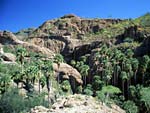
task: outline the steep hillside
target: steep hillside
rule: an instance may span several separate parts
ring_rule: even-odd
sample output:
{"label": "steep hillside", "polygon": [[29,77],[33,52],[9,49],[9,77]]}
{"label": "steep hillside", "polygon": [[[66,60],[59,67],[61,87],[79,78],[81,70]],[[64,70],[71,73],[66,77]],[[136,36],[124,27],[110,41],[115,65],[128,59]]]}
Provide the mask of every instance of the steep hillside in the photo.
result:
{"label": "steep hillside", "polygon": [[[53,112],[59,112],[63,110],[63,112],[84,112],[105,112],[124,113],[123,109],[125,109],[127,113],[150,113],[150,104],[148,98],[150,94],[149,86],[150,82],[150,72],[149,68],[150,64],[150,14],[148,13],[136,19],[103,19],[97,18],[93,19],[87,18],[82,18],[72,14],[66,15],[57,19],[49,20],[45,22],[37,28],[30,28],[13,33],[6,31],[0,31],[0,106],[0,110],[3,113],[8,113],[12,112],[19,113],[23,111],[27,112],[32,108],[31,112],[39,112],[38,109],[44,109],[47,113],[50,109]],[[67,98],[61,98],[61,101],[56,102],[56,99],[63,96]],[[116,105],[121,106],[117,112]],[[19,102],[22,106],[18,107],[16,103]],[[34,106],[44,106],[50,108],[36,107]],[[113,104],[116,107],[110,110]],[[64,104],[57,109],[58,106],[62,104],[61,102]],[[90,108],[91,111],[87,111],[87,107]],[[77,94],[79,95],[68,96],[73,94]],[[83,104],[82,101],[88,101]],[[85,95],[89,96],[87,99]],[[83,96],[79,94],[85,94]],[[94,99],[98,99],[98,101]],[[8,103],[6,107],[6,103]]]}
{"label": "steep hillside", "polygon": [[98,101],[94,98],[90,96],[75,94],[76,95],[71,95],[65,98],[63,97],[58,98],[56,102],[52,105],[52,109],[47,109],[41,106],[36,106],[36,107],[31,109],[30,113],[44,113],[42,112],[49,113],[125,113],[125,111],[124,111],[117,106],[112,104],[112,105],[109,106],[111,107],[106,106],[105,104]]}

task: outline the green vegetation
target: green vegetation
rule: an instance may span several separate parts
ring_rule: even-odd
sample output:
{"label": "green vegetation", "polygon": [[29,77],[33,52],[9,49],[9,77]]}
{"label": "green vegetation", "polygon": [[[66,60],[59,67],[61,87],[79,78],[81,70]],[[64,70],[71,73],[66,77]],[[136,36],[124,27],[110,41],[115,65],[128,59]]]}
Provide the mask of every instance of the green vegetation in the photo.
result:
{"label": "green vegetation", "polygon": [[[63,95],[67,92],[69,95],[72,91],[71,90],[70,84],[68,80],[61,80],[61,88],[58,84],[60,83],[55,80],[53,75],[54,73],[53,66],[53,62],[60,63],[64,61],[62,55],[58,54],[52,59],[44,58],[46,57],[39,54],[34,53],[30,53],[24,48],[22,46],[18,46],[17,50],[16,48],[16,52],[17,60],[18,64],[14,65],[0,63],[0,111],[3,113],[20,113],[25,112],[29,110],[35,106],[42,105],[46,107],[49,107],[52,103],[54,98],[50,94],[52,91],[54,87],[55,89],[54,93],[64,92]],[[46,91],[45,89],[44,91],[44,87],[48,90]],[[35,91],[35,87],[37,87],[36,89]],[[25,89],[25,91],[21,90]]]}
{"label": "green vegetation", "polygon": [[[149,92],[149,84],[148,84],[150,79],[149,77],[150,71],[149,72],[150,59],[149,61],[150,57],[146,55],[139,57],[135,57],[134,52],[134,48],[126,47],[122,48],[121,49],[119,45],[110,47],[109,46],[105,44],[101,44],[98,49],[96,49],[92,55],[92,62],[89,63],[86,56],[82,56],[78,61],[71,60],[71,65],[78,69],[81,74],[82,75],[86,75],[86,78],[82,78],[83,82],[84,82],[83,87],[83,94],[90,95],[96,97],[106,104],[112,103],[116,103],[127,111],[127,113],[137,113],[142,111],[142,112],[146,113],[150,112],[149,108],[149,99],[148,95],[150,95]],[[82,73],[82,70],[86,70],[84,71],[88,73]],[[89,68],[83,68],[84,66]],[[127,43],[132,43],[130,42],[124,42]]]}
{"label": "green vegetation", "polygon": [[[91,28],[93,30],[84,31],[85,33],[79,35],[88,37],[80,41],[85,41],[90,42],[91,40],[97,41],[98,39],[98,44],[93,43],[87,48],[91,49],[88,52],[80,51],[86,54],[78,54],[78,47],[74,53],[69,55],[68,54],[69,58],[63,58],[68,55],[55,54],[54,58],[50,58],[45,55],[28,51],[23,46],[3,45],[4,52],[9,52],[15,54],[17,58],[16,64],[6,64],[3,62],[3,58],[1,58],[0,67],[0,111],[3,113],[22,113],[28,111],[35,106],[42,105],[48,107],[50,107],[58,96],[66,96],[70,94],[77,93],[92,96],[99,100],[108,105],[114,103],[118,105],[124,109],[128,113],[150,113],[150,68],[150,55],[147,51],[149,42],[146,42],[146,47],[144,48],[144,41],[149,38],[148,36],[150,32],[150,15],[149,13],[139,18],[131,20],[132,19],[121,20],[115,23],[111,22],[106,26],[100,30],[95,21],[91,27],[96,26],[96,32]],[[39,27],[41,28],[45,25],[47,29],[44,30],[44,33],[49,33],[51,29],[64,30],[71,32],[76,32],[73,35],[77,33],[77,25],[72,26],[71,21],[77,22],[76,18],[71,20],[67,18],[56,19],[56,22],[53,24],[48,22]],[[72,73],[55,72],[54,64],[57,64],[58,71],[61,67],[60,66],[65,63],[69,63],[73,67],[80,73],[83,84],[78,84],[76,78],[71,78],[69,74]],[[19,31],[17,35],[29,35],[30,31],[33,31],[32,35],[38,35],[41,33],[40,28],[36,29],[37,30],[30,29],[23,31]],[[140,47],[147,52],[143,52],[139,55],[135,54]],[[89,26],[86,22],[81,26]],[[68,50],[71,49],[65,45],[65,49]],[[71,24],[68,28],[68,20]],[[72,42],[68,42],[72,47]],[[96,19],[96,21],[100,21],[100,19]],[[106,39],[101,41],[101,39]]]}

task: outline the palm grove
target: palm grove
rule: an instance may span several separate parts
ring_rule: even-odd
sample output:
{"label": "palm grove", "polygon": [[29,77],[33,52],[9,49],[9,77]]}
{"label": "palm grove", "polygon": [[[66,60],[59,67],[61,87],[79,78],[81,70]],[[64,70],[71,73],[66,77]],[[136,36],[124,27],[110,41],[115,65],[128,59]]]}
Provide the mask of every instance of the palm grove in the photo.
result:
{"label": "palm grove", "polygon": [[[58,96],[64,89],[64,92],[68,92],[69,88],[70,90],[69,82],[64,80],[65,81],[60,81],[58,77],[57,80],[54,80],[54,77],[53,62],[60,64],[59,63],[63,62],[63,56],[59,54],[55,55],[54,59],[48,59],[47,57],[40,54],[27,52],[27,50],[21,46],[16,47],[17,64],[3,64],[1,61],[0,68],[0,92],[1,96],[0,105],[1,105],[0,110],[5,113],[10,112],[15,112],[13,113],[22,112],[23,110],[27,111],[32,107],[39,105],[50,106],[48,105],[54,101],[50,99],[50,94],[53,86],[54,87],[60,90],[56,90],[58,94],[55,96]],[[23,89],[22,88],[26,90],[27,92],[26,98],[24,97],[26,93],[20,94],[19,89]],[[19,107],[14,105],[18,103],[23,104],[23,105],[18,108]],[[43,91],[41,90],[45,87],[48,91]],[[34,90],[36,86],[37,87],[38,85],[38,90]],[[45,99],[45,95],[47,95],[48,96],[46,100]],[[59,84],[59,83],[62,83],[61,88]],[[6,98],[9,94],[10,98]],[[13,96],[14,100],[11,100]],[[58,81],[58,83],[55,82]]]}
{"label": "palm grove", "polygon": [[[91,67],[93,67],[91,71],[88,66],[92,65],[90,64],[89,64],[88,60],[83,60],[83,57],[81,57],[81,61],[76,61],[78,62],[72,61],[71,63],[81,72],[86,72],[82,73],[83,77],[84,78],[86,77],[88,79],[83,79],[84,83],[83,87],[83,91],[82,93],[95,96],[105,103],[114,102],[115,102],[119,105],[120,105],[130,113],[135,113],[139,111],[137,110],[145,110],[145,112],[149,112],[149,108],[150,106],[148,96],[145,95],[146,91],[148,94],[149,86],[149,72],[150,58],[147,54],[142,57],[136,58],[134,57],[134,53],[132,49],[126,49],[120,48],[120,49],[113,47],[109,47],[105,44],[102,44],[100,48],[94,51],[93,57],[94,63]],[[82,65],[87,65],[87,68],[83,68],[84,66]],[[87,74],[86,74],[87,69],[89,73]],[[89,74],[94,72],[94,75]]]}

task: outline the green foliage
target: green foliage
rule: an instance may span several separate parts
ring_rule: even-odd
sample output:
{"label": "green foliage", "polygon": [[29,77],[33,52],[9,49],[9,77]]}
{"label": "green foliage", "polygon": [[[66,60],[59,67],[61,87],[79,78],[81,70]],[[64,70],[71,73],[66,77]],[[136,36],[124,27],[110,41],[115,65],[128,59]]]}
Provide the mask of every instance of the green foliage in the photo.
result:
{"label": "green foliage", "polygon": [[150,87],[144,87],[146,88],[142,88],[140,91],[140,96],[141,94],[140,101],[143,102],[147,110],[145,111],[150,112]]}
{"label": "green foliage", "polygon": [[77,93],[81,94],[83,89],[81,85],[76,88],[76,93]]}
{"label": "green foliage", "polygon": [[0,106],[1,104],[0,109],[1,113],[21,113],[23,111],[27,111],[34,107],[35,106],[41,105],[46,106],[48,105],[47,101],[43,98],[45,98],[45,94],[39,94],[41,95],[36,94],[32,94],[31,97],[26,98],[21,96],[20,94],[19,96],[19,92],[18,89],[17,89],[11,88],[13,89],[9,89],[9,91],[4,93],[1,97],[0,100]]}
{"label": "green foliage", "polygon": [[110,100],[112,96],[115,96],[113,95],[121,93],[120,89],[116,87],[109,85],[108,86],[104,86],[103,85],[102,90],[96,92],[96,97],[102,101],[103,102],[107,103],[112,102]]}
{"label": "green foliage", "polygon": [[139,18],[140,21],[142,26],[145,27],[150,27],[150,13],[146,13],[145,15]]}
{"label": "green foliage", "polygon": [[70,91],[71,89],[71,88],[70,84],[68,80],[64,80],[61,84],[61,90],[62,88],[63,92],[67,92],[66,93]]}
{"label": "green foliage", "polygon": [[122,41],[125,42],[131,43],[135,40],[133,38],[127,37]]}
{"label": "green foliage", "polygon": [[43,75],[40,79],[40,84],[42,87],[43,88],[46,84],[46,79]]}
{"label": "green foliage", "polygon": [[101,81],[100,76],[96,76],[98,75],[94,76],[92,85],[93,89],[97,91],[102,89],[102,86],[105,84],[103,83],[105,82]]}
{"label": "green foliage", "polygon": [[61,54],[56,54],[54,58],[54,62],[59,63],[60,63],[64,62],[64,58],[63,57]]}
{"label": "green foliage", "polygon": [[91,96],[93,95],[92,87],[91,84],[87,84],[86,88],[83,90],[83,94],[85,94]]}
{"label": "green foliage", "polygon": [[7,45],[3,45],[3,51],[7,53],[11,53],[15,54],[15,49],[10,46]]}
{"label": "green foliage", "polygon": [[138,113],[138,108],[134,102],[129,100],[127,102],[126,100],[123,104],[123,109],[126,110],[127,113]]}
{"label": "green foliage", "polygon": [[109,85],[108,86],[104,86],[102,89],[102,92],[105,93],[113,94],[117,94],[121,93],[120,89],[116,87]]}
{"label": "green foliage", "polygon": [[24,58],[27,54],[27,50],[23,47],[22,46],[18,46],[16,52],[18,62],[21,63],[22,66],[24,63]]}
{"label": "green foliage", "polygon": [[106,98],[105,94],[101,91],[96,91],[96,97],[103,102],[105,102],[105,98]]}

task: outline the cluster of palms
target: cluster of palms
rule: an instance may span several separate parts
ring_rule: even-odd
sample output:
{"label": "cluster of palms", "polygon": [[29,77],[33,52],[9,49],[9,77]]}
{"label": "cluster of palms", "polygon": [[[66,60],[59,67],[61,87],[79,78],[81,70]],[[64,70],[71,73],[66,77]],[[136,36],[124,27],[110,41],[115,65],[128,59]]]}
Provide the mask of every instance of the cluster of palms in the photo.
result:
{"label": "cluster of palms", "polygon": [[90,68],[89,65],[86,64],[87,60],[88,59],[84,56],[80,58],[81,60],[80,61],[76,61],[72,60],[71,63],[71,65],[77,69],[80,73],[82,76],[83,83],[83,87],[86,86],[87,82],[87,77],[89,73]]}
{"label": "cluster of palms", "polygon": [[[145,55],[141,57],[136,57],[134,54],[134,50],[126,48],[117,48],[116,46],[110,47],[105,44],[103,44],[97,49],[96,49],[90,58],[91,59],[92,57],[93,61],[93,62],[87,60],[87,57],[83,56],[80,59],[80,61],[76,61],[72,60],[71,65],[78,69],[82,76],[84,84],[83,83],[83,88],[82,93],[90,95],[96,96],[101,99],[106,99],[103,101],[105,101],[112,97],[117,96],[122,96],[122,94],[125,99],[127,99],[131,100],[135,102],[138,102],[133,100],[133,95],[132,93],[133,91],[132,87],[136,88],[139,83],[141,87],[142,86],[147,87],[149,86],[148,84],[150,80],[149,75],[149,73],[150,59],[148,55]],[[141,96],[138,91],[135,91],[139,94],[139,98],[143,98]],[[134,102],[127,102],[125,103],[130,103],[132,104]],[[140,103],[139,105],[137,106],[141,105]]]}
{"label": "cluster of palms", "polygon": [[18,88],[23,88],[27,90],[29,92],[33,92],[35,88],[34,88],[37,83],[38,85],[38,89],[40,95],[41,89],[45,86],[46,86],[48,93],[48,98],[49,100],[51,88],[54,71],[53,68],[53,62],[58,63],[59,65],[59,63],[64,61],[62,56],[58,54],[59,55],[56,55],[54,59],[49,59],[42,55],[36,54],[31,56],[27,51],[26,49],[22,47],[18,47],[16,51],[17,60],[18,64],[17,65],[9,66],[13,68],[13,69],[8,68],[9,65],[1,64],[0,69],[1,73],[0,80],[1,81],[0,83],[1,93],[3,93],[8,89],[12,82],[12,80],[16,83]]}
{"label": "cluster of palms", "polygon": [[124,96],[129,97],[129,87],[130,85],[143,84],[145,83],[145,73],[147,72],[148,66],[150,62],[150,59],[148,55],[144,55],[142,58],[138,58],[138,59],[134,57],[134,53],[133,50],[129,49],[124,50],[120,50],[114,47],[115,48],[110,48],[105,45],[105,44],[101,46],[101,48],[95,53],[94,60],[95,64],[94,65],[96,68],[94,71],[96,75],[99,75],[101,80],[104,81],[105,85],[112,85],[120,88],[121,89]]}

